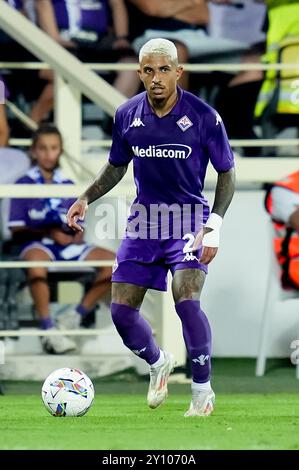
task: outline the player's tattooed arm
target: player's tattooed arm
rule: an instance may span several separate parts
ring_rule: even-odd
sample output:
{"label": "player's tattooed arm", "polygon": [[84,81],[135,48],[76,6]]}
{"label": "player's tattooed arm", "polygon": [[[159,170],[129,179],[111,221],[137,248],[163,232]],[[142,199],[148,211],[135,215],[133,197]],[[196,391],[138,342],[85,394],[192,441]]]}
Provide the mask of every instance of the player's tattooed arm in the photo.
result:
{"label": "player's tattooed arm", "polygon": [[225,213],[229,206],[233,196],[235,188],[235,172],[234,168],[233,168],[225,172],[218,173],[217,185],[216,185],[214,205],[213,204],[212,212],[217,214],[223,217]]}
{"label": "player's tattooed arm", "polygon": [[95,180],[78,199],[86,201],[88,205],[89,204],[101,197],[111,190],[124,176],[127,170],[127,165],[115,167],[109,163],[107,163],[100,172]]}
{"label": "player's tattooed arm", "polygon": [[84,231],[82,227],[78,222],[80,220],[84,220],[88,205],[108,192],[122,179],[125,174],[127,169],[127,165],[115,167],[109,163],[107,163],[100,172],[95,180],[87,189],[72,205],[69,209],[67,215],[67,225],[76,231],[80,232]]}

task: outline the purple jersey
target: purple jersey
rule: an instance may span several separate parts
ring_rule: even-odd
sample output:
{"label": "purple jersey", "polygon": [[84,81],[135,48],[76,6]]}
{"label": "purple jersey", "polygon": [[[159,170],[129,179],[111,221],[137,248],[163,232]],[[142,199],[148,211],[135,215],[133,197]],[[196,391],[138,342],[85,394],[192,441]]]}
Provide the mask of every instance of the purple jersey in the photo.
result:
{"label": "purple jersey", "polygon": [[217,172],[226,172],[234,166],[234,160],[225,129],[219,114],[211,107],[200,99],[192,94],[183,90],[178,87],[178,101],[169,113],[161,118],[154,113],[149,103],[146,92],[141,93],[129,100],[116,111],[113,133],[113,142],[108,161],[114,166],[127,165],[133,158],[135,183],[137,188],[137,196],[133,204],[141,204],[147,208],[153,204],[177,204],[181,207],[186,204],[203,205],[203,216],[204,222],[209,214],[208,204],[202,193],[206,171],[209,159]]}
{"label": "purple jersey", "polygon": [[53,6],[58,27],[61,30],[70,30],[71,32],[76,30],[93,31],[102,34],[106,33],[109,25],[109,9],[107,0],[52,0]]}
{"label": "purple jersey", "polygon": [[[60,226],[65,226],[67,210],[74,201],[74,199],[50,198],[26,198],[22,199],[12,199],[10,204],[9,227],[16,227],[41,228]],[[40,172],[39,168],[36,166],[29,169],[26,175],[17,180],[15,184],[44,184],[44,181]],[[64,178],[59,169],[56,169],[54,173],[53,180],[53,184],[74,184],[71,180]]]}

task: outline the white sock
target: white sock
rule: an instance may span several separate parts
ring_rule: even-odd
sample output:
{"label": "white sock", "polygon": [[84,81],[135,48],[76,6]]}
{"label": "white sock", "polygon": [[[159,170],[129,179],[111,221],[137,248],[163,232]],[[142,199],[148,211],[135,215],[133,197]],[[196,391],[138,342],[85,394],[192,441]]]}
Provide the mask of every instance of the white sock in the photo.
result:
{"label": "white sock", "polygon": [[160,348],[160,355],[158,360],[154,363],[150,365],[151,369],[153,367],[156,368],[154,367],[159,367],[164,364],[165,358],[164,353]]}
{"label": "white sock", "polygon": [[191,387],[192,391],[199,391],[197,392],[209,391],[211,390],[211,386],[210,381],[208,381],[204,383],[197,383],[193,381],[192,380]]}

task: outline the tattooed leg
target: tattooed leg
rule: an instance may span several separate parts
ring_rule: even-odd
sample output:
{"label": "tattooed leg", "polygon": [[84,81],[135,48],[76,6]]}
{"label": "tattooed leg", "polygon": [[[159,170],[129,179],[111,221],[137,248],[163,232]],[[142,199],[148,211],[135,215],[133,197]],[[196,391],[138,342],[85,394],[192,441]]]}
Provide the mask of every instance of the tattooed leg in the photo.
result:
{"label": "tattooed leg", "polygon": [[174,300],[176,304],[184,300],[199,300],[206,276],[204,272],[198,269],[184,269],[175,271],[172,284],[172,289]]}

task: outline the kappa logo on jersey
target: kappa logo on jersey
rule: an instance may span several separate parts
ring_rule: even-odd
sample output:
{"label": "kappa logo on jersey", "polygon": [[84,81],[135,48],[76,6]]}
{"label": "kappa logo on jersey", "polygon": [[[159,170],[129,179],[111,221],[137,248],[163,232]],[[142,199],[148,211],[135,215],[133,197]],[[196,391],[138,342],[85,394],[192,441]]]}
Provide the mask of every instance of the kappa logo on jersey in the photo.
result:
{"label": "kappa logo on jersey", "polygon": [[145,125],[139,117],[137,118],[135,118],[131,124],[130,127],[138,127],[142,126],[144,127]]}
{"label": "kappa logo on jersey", "polygon": [[204,355],[202,354],[197,358],[191,360],[195,363],[199,363],[199,365],[204,366],[205,364],[209,359],[209,355]]}
{"label": "kappa logo on jersey", "polygon": [[221,117],[218,113],[219,112],[215,112],[216,118],[216,126],[222,122],[222,118]]}
{"label": "kappa logo on jersey", "polygon": [[169,144],[151,145],[146,148],[141,148],[138,146],[132,146],[132,150],[135,156],[139,157],[158,158],[168,158],[183,159],[187,159],[190,155],[192,151],[192,147],[181,144],[171,143]]}
{"label": "kappa logo on jersey", "polygon": [[182,261],[192,261],[196,260],[199,261],[197,257],[191,253],[189,252],[188,251]]}
{"label": "kappa logo on jersey", "polygon": [[116,259],[115,261],[112,269],[112,273],[114,273],[118,267],[118,263]]}
{"label": "kappa logo on jersey", "polygon": [[187,115],[185,115],[177,121],[177,124],[183,132],[184,132],[192,126],[193,124],[189,118],[188,119]]}

